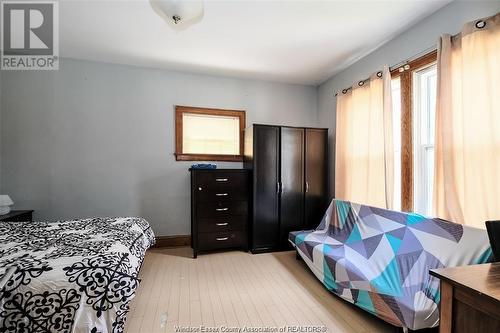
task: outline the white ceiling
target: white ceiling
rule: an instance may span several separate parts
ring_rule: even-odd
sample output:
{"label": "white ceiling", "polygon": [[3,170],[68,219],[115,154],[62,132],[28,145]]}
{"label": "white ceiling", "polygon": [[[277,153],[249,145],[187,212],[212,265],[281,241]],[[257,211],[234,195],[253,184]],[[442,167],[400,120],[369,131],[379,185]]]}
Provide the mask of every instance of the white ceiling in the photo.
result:
{"label": "white ceiling", "polygon": [[105,1],[88,0],[84,1],[60,0],[60,56],[74,58],[209,74],[317,85],[446,4],[451,0],[347,1],[272,1],[206,0],[203,20],[184,30],[175,30],[153,11],[148,0],[125,1],[121,0]]}

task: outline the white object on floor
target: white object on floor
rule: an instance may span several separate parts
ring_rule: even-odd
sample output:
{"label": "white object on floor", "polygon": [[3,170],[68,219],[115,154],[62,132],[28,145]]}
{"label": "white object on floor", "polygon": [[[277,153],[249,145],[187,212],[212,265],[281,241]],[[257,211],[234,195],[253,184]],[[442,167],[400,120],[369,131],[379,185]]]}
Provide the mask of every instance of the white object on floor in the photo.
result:
{"label": "white object on floor", "polygon": [[165,312],[161,314],[160,319],[160,328],[165,328],[167,323],[167,313]]}
{"label": "white object on floor", "polygon": [[0,215],[4,215],[9,213],[11,209],[10,206],[14,204],[14,203],[8,195],[0,195]]}

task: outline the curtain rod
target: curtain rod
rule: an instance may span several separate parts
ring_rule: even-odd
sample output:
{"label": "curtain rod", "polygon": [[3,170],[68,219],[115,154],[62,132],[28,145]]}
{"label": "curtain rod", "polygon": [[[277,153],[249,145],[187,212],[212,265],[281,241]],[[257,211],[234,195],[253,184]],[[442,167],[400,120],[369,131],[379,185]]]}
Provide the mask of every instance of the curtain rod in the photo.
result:
{"label": "curtain rod", "polygon": [[405,60],[398,63],[390,67],[389,70],[392,71],[400,67],[409,63],[410,62],[419,58],[436,50],[438,46],[434,45],[410,57]]}
{"label": "curtain rod", "polygon": [[[425,55],[436,50],[438,46],[434,45],[408,58],[393,65],[389,67],[389,71],[392,71],[400,67],[405,65],[414,60],[420,58],[420,57]],[[347,88],[333,92],[335,97],[339,95],[339,93],[345,94],[346,93],[350,90],[352,90],[352,86]],[[357,84],[358,86],[362,86],[370,80],[370,78],[366,78],[366,79],[358,81]],[[377,73],[377,77],[381,78],[382,76],[382,71],[378,71]]]}
{"label": "curtain rod", "polygon": [[[409,58],[394,65],[389,67],[389,70],[392,71],[402,66],[405,66],[404,70],[407,70],[406,66],[410,62],[423,56],[436,50],[438,45],[434,45],[414,55]],[[496,15],[472,21],[477,29],[482,29],[486,27],[486,21]],[[339,90],[334,93],[334,96],[338,96],[339,92],[346,93],[353,88],[352,86],[339,91]],[[371,79],[369,78],[357,82],[358,86],[362,86]],[[460,31],[459,33],[452,35],[451,38],[456,38],[463,34]],[[378,77],[382,77],[382,71],[378,71],[377,74]]]}

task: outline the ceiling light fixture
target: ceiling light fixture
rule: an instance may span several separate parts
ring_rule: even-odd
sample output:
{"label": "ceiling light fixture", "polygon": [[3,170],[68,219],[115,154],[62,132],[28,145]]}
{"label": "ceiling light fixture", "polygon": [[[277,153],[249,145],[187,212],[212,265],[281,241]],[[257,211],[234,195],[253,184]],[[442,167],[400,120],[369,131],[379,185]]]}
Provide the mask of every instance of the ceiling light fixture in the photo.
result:
{"label": "ceiling light fixture", "polygon": [[181,26],[191,25],[200,21],[204,13],[204,7],[203,0],[150,0],[151,5],[156,13],[166,20],[169,24],[173,24],[177,26]]}

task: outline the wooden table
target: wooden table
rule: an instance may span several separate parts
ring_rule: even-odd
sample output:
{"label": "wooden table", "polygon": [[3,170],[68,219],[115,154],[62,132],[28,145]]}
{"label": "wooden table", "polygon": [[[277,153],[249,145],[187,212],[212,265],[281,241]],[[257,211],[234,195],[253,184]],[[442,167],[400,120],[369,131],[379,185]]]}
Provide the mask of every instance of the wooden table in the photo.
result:
{"label": "wooden table", "polygon": [[445,333],[478,332],[485,333],[489,332],[496,333],[500,332],[500,263],[494,263],[490,264],[484,264],[431,270],[430,274],[441,279],[440,325],[440,333]]}

